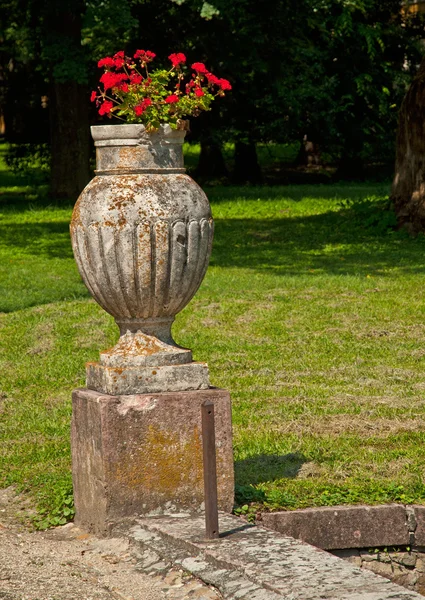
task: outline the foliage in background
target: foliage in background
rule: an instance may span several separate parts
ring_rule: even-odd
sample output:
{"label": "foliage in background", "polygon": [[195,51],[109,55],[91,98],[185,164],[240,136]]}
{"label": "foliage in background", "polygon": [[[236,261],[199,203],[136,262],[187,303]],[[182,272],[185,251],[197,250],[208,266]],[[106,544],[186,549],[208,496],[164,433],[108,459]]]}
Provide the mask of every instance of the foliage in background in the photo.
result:
{"label": "foliage in background", "polygon": [[415,16],[407,17],[401,13],[399,0],[313,0],[314,10],[321,23],[313,32],[316,50],[319,56],[321,82],[316,78],[308,109],[304,112],[309,138],[320,144],[340,160],[342,174],[352,176],[361,169],[365,160],[386,161],[393,162],[398,110],[407,88],[419,64],[423,52],[424,24],[423,17]]}
{"label": "foliage in background", "polygon": [[41,183],[46,183],[50,172],[51,155],[49,146],[46,144],[10,144],[5,155],[5,163],[14,174],[31,179],[32,183],[36,184]]}
{"label": "foliage in background", "polygon": [[[53,151],[52,183],[57,197],[73,190],[65,136],[81,149],[73,154],[81,159],[81,165],[73,168],[81,175],[72,181],[84,182],[88,176],[86,147],[88,143],[88,98],[97,78],[96,69],[91,64],[122,46],[129,55],[142,45],[154,48],[165,66],[168,54],[186,49],[189,62],[201,60],[209,69],[226,77],[234,87],[233,95],[193,124],[192,139],[216,150],[211,156],[218,157],[223,142],[235,142],[235,178],[262,180],[256,159],[255,144],[262,142],[300,143],[305,135],[341,165],[340,174],[345,177],[359,177],[365,161],[392,162],[397,112],[402,98],[420,60],[424,30],[422,16],[401,16],[399,0],[272,0],[266,8],[253,0],[213,0],[207,3],[202,0],[122,0],[118,12],[110,0],[66,0],[62,2],[32,0],[24,5],[17,0],[9,0],[0,8],[0,72],[5,85],[0,92],[0,101],[6,121],[8,138],[24,142],[45,142],[50,120],[52,136],[57,136],[66,124],[65,117],[81,124],[81,132],[76,137],[62,135],[55,143],[63,144]],[[65,189],[60,182],[68,180],[71,184]]]}

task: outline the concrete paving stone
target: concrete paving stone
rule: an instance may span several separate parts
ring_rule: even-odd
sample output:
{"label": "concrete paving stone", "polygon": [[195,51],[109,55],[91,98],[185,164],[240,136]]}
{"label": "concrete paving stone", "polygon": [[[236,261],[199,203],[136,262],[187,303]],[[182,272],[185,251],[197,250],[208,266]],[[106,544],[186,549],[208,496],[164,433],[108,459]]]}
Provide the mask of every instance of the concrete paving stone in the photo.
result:
{"label": "concrete paving stone", "polygon": [[[297,540],[266,529],[251,525],[234,516],[220,514],[221,539],[208,542],[202,539],[204,521],[202,516],[195,516],[182,519],[172,519],[168,517],[138,520],[139,526],[166,538],[169,549],[181,553],[183,545],[188,556],[181,561],[185,568],[208,582],[206,577],[213,567],[226,565],[227,575],[223,575],[217,587],[226,599],[239,600],[286,600],[316,600],[320,598],[328,600],[419,600],[424,597],[400,587],[370,572],[362,570],[328,553]],[[236,580],[235,573],[239,573],[239,578],[257,585],[259,589],[249,591],[237,598],[234,594],[244,590],[226,591],[226,584]],[[132,532],[137,538],[137,526]]]}
{"label": "concrete paving stone", "polygon": [[[326,550],[338,549],[410,545],[410,536],[405,507],[401,505],[392,504],[380,506],[345,506],[325,507],[269,513],[262,513],[261,518],[261,525]],[[425,506],[424,511],[424,544],[425,542]]]}
{"label": "concrete paving stone", "polygon": [[[246,590],[254,585],[253,583],[245,578],[240,578],[238,579],[229,581],[223,584],[223,589],[227,594],[231,594],[241,590]],[[259,587],[258,585],[254,586],[258,589]]]}
{"label": "concrete paving stone", "polygon": [[411,507],[414,511],[416,524],[415,537],[415,545],[420,546],[425,546],[425,506],[415,505]]}
{"label": "concrete paving stone", "polygon": [[171,567],[170,563],[164,561],[160,561],[156,563],[151,565],[147,570],[147,572],[163,573],[168,571]]}
{"label": "concrete paving stone", "polygon": [[232,595],[235,600],[246,597],[247,594],[251,594],[251,595],[255,592],[257,592],[262,589],[257,585],[251,583],[251,584],[248,585],[241,588],[233,593]]}

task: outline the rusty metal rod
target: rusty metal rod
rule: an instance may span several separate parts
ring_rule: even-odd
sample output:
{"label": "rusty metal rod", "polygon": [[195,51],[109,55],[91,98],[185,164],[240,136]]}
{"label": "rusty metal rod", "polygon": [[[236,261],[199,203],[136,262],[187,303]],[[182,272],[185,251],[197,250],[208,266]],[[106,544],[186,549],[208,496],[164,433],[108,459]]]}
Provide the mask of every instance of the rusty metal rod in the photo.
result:
{"label": "rusty metal rod", "polygon": [[215,429],[214,404],[212,401],[208,400],[203,403],[201,408],[202,416],[203,463],[204,481],[205,516],[206,536],[207,539],[215,539],[219,537],[218,508],[217,483],[216,460]]}

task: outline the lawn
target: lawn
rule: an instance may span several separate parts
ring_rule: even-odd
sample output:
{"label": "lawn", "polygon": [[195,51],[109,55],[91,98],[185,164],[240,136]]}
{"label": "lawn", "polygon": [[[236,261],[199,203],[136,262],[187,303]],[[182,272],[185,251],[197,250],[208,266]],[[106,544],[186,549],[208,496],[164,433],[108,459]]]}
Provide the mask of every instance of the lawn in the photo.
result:
{"label": "lawn", "polygon": [[[177,317],[173,332],[178,343],[193,349],[195,359],[209,362],[212,384],[230,389],[233,401],[234,444],[238,504],[263,503],[269,510],[363,502],[372,504],[390,502],[425,503],[425,300],[424,295],[425,237],[411,238],[392,229],[393,215],[384,209],[388,185],[364,184],[270,187],[215,187],[207,189],[217,227],[210,269],[193,302]],[[72,388],[84,385],[84,365],[117,339],[117,329],[112,319],[91,299],[79,278],[72,255],[68,230],[72,207],[41,201],[26,181],[13,176],[2,168],[0,203],[0,487],[13,484],[32,495],[43,513],[68,517],[71,487],[69,433]]]}

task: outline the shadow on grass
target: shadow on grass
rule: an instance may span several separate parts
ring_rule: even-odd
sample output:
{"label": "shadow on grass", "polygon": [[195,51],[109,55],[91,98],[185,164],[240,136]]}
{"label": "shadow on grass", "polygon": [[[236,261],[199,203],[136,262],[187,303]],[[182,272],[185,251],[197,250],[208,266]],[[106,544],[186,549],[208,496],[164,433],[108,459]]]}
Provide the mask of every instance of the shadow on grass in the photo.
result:
{"label": "shadow on grass", "polygon": [[342,182],[340,183],[312,185],[306,184],[302,185],[244,186],[205,186],[205,191],[212,204],[219,204],[223,202],[242,200],[260,200],[263,202],[272,201],[283,198],[296,202],[299,202],[306,198],[316,198],[333,200],[338,199],[342,199],[350,201],[358,201],[369,197],[373,194],[379,194],[388,195],[389,184],[382,183],[378,184],[351,182]]}
{"label": "shadow on grass", "polygon": [[423,273],[425,269],[425,237],[410,238],[403,232],[395,232],[383,233],[359,224],[354,211],[344,209],[338,212],[329,212],[318,215],[276,219],[244,219],[216,220],[216,228],[213,252],[211,262],[211,266],[244,268],[271,272],[277,275],[301,275],[315,273],[326,273],[338,275],[375,274],[384,275],[396,267],[407,273]]}
{"label": "shadow on grass", "polygon": [[296,477],[302,467],[307,461],[306,457],[297,452],[284,455],[268,454],[259,454],[246,459],[235,462],[235,477],[237,485],[255,485],[270,482],[284,478],[288,478],[292,479]]}
{"label": "shadow on grass", "polygon": [[3,245],[7,245],[13,253],[13,248],[23,250],[33,255],[54,258],[73,259],[73,254],[70,240],[69,225],[69,221],[62,221],[58,222],[24,223],[8,224],[0,225],[0,239]]}

